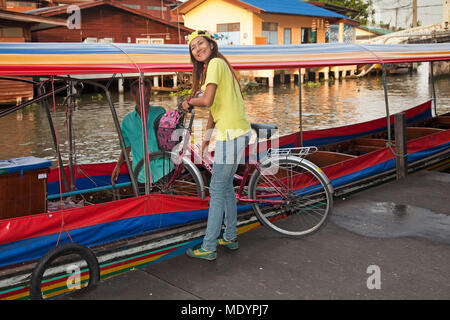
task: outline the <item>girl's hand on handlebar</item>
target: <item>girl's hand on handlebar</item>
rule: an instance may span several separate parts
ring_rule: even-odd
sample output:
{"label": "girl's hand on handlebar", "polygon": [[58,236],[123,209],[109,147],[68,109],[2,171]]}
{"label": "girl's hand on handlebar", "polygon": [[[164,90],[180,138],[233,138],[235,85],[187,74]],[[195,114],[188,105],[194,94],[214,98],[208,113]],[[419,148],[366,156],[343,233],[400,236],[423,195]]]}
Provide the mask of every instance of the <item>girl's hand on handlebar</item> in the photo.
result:
{"label": "girl's hand on handlebar", "polygon": [[190,105],[187,101],[184,101],[181,106],[184,111],[187,112],[191,111],[193,107],[194,106]]}

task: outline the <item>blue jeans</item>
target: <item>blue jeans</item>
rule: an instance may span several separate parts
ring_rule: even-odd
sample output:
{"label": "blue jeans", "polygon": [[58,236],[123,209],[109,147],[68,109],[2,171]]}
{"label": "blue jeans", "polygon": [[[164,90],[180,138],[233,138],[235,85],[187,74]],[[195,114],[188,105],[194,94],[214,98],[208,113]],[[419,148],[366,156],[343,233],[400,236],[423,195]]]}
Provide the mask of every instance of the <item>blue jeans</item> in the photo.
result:
{"label": "blue jeans", "polygon": [[251,130],[235,139],[226,141],[216,141],[214,161],[210,186],[210,200],[206,232],[202,245],[202,249],[210,251],[216,251],[217,241],[222,228],[222,221],[225,224],[224,237],[227,241],[234,240],[237,236],[237,207],[235,194],[233,184],[233,178],[239,163],[243,163],[243,155],[245,148],[248,144],[251,136]]}

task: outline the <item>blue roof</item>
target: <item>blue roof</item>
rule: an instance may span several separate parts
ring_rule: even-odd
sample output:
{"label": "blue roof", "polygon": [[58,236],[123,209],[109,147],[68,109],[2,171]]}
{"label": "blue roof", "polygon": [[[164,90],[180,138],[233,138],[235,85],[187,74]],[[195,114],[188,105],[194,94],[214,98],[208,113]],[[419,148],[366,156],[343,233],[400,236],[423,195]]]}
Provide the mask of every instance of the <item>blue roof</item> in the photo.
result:
{"label": "blue roof", "polygon": [[350,19],[345,16],[329,10],[324,9],[320,7],[298,0],[240,0],[241,2],[249,4],[262,10],[269,13],[275,13],[288,14],[301,15],[321,17],[326,17],[341,18]]}

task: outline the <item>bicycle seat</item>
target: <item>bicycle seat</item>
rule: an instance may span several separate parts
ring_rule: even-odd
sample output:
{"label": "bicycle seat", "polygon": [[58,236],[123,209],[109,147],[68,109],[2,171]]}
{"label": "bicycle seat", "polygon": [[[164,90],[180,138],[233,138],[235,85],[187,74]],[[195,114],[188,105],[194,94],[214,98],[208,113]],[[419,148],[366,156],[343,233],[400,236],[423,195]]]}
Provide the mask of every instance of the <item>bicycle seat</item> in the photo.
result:
{"label": "bicycle seat", "polygon": [[262,136],[267,139],[271,139],[270,138],[275,132],[278,128],[277,125],[262,123],[251,123],[251,128],[256,131],[257,137],[258,140],[261,132],[259,131],[264,129],[265,135]]}

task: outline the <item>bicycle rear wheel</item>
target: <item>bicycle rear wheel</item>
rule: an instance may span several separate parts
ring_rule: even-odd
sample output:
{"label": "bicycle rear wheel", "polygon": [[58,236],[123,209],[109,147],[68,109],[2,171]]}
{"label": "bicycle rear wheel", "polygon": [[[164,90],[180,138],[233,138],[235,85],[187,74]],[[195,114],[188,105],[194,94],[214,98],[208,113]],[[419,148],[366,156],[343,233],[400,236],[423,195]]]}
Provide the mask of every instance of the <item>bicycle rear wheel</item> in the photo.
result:
{"label": "bicycle rear wheel", "polygon": [[328,220],[332,212],[333,202],[332,192],[328,186],[328,181],[318,173],[319,168],[306,160],[294,157],[287,157],[266,161],[260,168],[261,172],[255,170],[249,182],[249,198],[256,200],[252,205],[257,217],[262,224],[272,230],[290,237],[302,237],[310,235],[322,228]]}
{"label": "bicycle rear wheel", "polygon": [[[155,163],[159,163],[158,168],[162,174],[162,178],[152,183],[152,193],[157,193],[189,196],[200,197],[204,198],[202,187],[203,183],[200,183],[201,176],[190,166],[183,161],[177,163],[179,159],[174,159],[171,153],[166,151],[150,153],[149,155],[150,165],[152,168]],[[140,171],[144,169],[144,159],[141,159],[136,166],[133,173],[137,179]]]}

